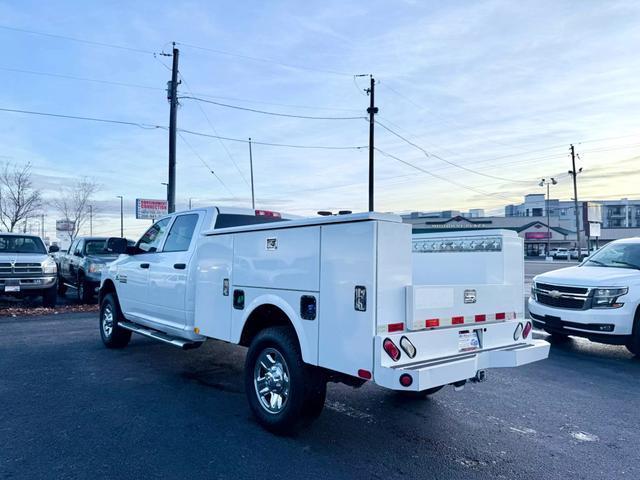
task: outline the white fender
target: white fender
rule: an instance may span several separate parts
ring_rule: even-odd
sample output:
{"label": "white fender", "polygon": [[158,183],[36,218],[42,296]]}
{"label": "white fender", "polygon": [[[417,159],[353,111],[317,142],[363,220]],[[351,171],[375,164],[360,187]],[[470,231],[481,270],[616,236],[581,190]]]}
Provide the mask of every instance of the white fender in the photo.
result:
{"label": "white fender", "polygon": [[[317,320],[312,322],[302,320],[294,308],[284,299],[280,295],[268,294],[262,294],[253,299],[244,309],[241,325],[237,330],[234,326],[231,342],[239,344],[241,335],[248,318],[253,312],[257,308],[263,305],[273,305],[281,309],[291,322],[295,330],[300,345],[302,357],[305,362],[310,364],[317,365],[317,342],[312,342],[308,331],[310,327],[313,331],[313,337],[317,339]],[[299,292],[295,292],[295,298],[299,299]]]}

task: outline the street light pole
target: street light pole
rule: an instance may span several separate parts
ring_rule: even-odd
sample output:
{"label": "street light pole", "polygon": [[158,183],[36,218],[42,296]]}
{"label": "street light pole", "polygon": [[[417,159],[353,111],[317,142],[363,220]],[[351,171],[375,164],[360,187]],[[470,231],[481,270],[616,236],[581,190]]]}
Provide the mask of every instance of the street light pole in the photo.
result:
{"label": "street light pole", "polygon": [[120,222],[121,238],[124,238],[123,229],[123,196],[120,195],[116,197],[119,198],[120,198]]}
{"label": "street light pole", "polygon": [[550,247],[550,241],[551,237],[550,226],[550,211],[549,207],[550,189],[550,185],[556,185],[557,181],[552,176],[549,180],[542,178],[538,186],[546,186],[547,190],[546,197],[545,206],[547,221],[547,242],[546,253],[545,257],[549,257]]}

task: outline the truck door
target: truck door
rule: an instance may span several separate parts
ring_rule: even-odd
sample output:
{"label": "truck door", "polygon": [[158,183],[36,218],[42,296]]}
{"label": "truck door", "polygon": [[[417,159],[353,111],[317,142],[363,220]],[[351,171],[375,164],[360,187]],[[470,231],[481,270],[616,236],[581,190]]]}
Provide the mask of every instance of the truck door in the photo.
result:
{"label": "truck door", "polygon": [[70,246],[66,254],[60,256],[60,273],[65,282],[70,282],[70,259],[74,251],[76,246],[80,239],[76,239]]}
{"label": "truck door", "polygon": [[69,282],[75,285],[77,284],[77,278],[79,270],[79,267],[82,262],[83,257],[84,239],[80,239],[75,242],[75,247],[72,253],[69,257]]}
{"label": "truck door", "polygon": [[153,321],[174,328],[182,330],[187,320],[186,305],[187,278],[190,272],[189,266],[194,244],[194,232],[197,231],[203,215],[196,212],[176,216],[169,228],[167,237],[160,251],[153,255],[150,260],[148,291],[148,306],[149,314]]}
{"label": "truck door", "polygon": [[125,316],[132,315],[142,319],[150,319],[150,313],[148,307],[148,294],[147,290],[151,263],[158,253],[157,252],[163,242],[167,228],[172,218],[168,217],[160,220],[147,230],[136,245],[136,254],[129,256],[119,264],[117,275],[117,287],[118,297]]}

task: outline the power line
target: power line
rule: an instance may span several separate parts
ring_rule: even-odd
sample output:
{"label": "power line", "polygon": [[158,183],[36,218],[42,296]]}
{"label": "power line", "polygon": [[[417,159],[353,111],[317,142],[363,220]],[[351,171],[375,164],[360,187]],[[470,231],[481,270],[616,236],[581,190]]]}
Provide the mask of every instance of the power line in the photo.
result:
{"label": "power line", "polygon": [[59,114],[25,110],[4,108],[0,107],[0,111],[33,115],[51,117],[88,121],[134,126],[145,129],[167,129],[167,127],[157,125],[109,119],[94,117],[78,116],[63,114]]}
{"label": "power line", "polygon": [[179,131],[178,134],[182,140],[188,147],[192,152],[201,162],[209,172],[215,176],[215,177],[220,183],[227,191],[231,195],[235,198],[235,196],[227,186],[204,159],[201,157],[191,144],[186,139]]}
{"label": "power line", "polygon": [[505,200],[509,200],[508,198],[498,194],[483,191],[467,185],[459,183],[444,176],[436,174],[425,169],[419,166],[388,153],[376,147],[375,146],[375,150],[387,157],[391,158],[395,160],[419,171],[426,174],[439,179],[482,195],[489,196],[497,197]]}
{"label": "power line", "polygon": [[[222,138],[217,138],[220,144],[233,164],[243,180],[248,187],[249,183],[230,152],[227,147],[222,140]],[[216,137],[219,137],[218,131],[214,126],[210,120],[206,112],[202,107],[200,103],[197,103],[198,107],[205,118],[209,126],[214,133]],[[179,71],[180,79],[184,82],[188,92],[192,95],[190,87],[183,74]]]}
{"label": "power line", "polygon": [[233,105],[223,103],[204,99],[193,96],[181,96],[180,99],[189,99],[197,101],[234,109],[256,113],[275,116],[304,119],[321,120],[360,120],[366,118],[362,116],[354,117],[337,117],[309,116],[266,111]]}
{"label": "power line", "polygon": [[[158,125],[116,120],[94,117],[78,116],[34,111],[4,108],[0,107],[0,111],[49,117],[89,121],[134,126],[145,129],[161,129],[165,130],[169,127]],[[300,149],[314,149],[337,150],[357,150],[367,148],[367,146],[346,146],[312,145],[288,144],[279,143],[265,142],[252,140],[252,144],[265,146]],[[207,134],[202,132],[184,129],[177,129],[178,132],[204,137],[236,142],[243,143],[249,143],[248,139],[244,139]]]}
{"label": "power line", "polygon": [[148,50],[103,42],[93,41],[58,34],[54,34],[21,28],[12,27],[4,25],[0,25],[0,29],[34,35],[42,36],[75,42],[88,45],[122,50],[153,55],[155,52]]}
{"label": "power line", "polygon": [[[367,146],[338,146],[316,145],[307,145],[289,144],[265,142],[257,141],[252,138],[251,143],[254,145],[259,145],[276,147],[280,147],[300,149],[314,149],[337,150],[357,150],[367,148]],[[243,139],[213,135],[203,133],[184,129],[178,129],[178,131],[193,135],[230,141],[248,144],[250,142],[246,139]]]}
{"label": "power line", "polygon": [[287,63],[265,58],[252,56],[200,46],[188,43],[176,42],[176,44],[186,47],[226,56],[257,62],[265,63],[287,68],[310,71],[318,73],[325,73],[335,75],[352,77],[351,73],[342,72],[334,70],[311,67]]}
{"label": "power line", "polygon": [[410,145],[419,150],[427,157],[432,157],[449,164],[455,167],[478,175],[497,180],[514,183],[525,183],[530,184],[535,182],[520,180],[510,179],[487,174],[461,165],[429,152],[417,144],[409,140],[382,123],[376,120],[375,123],[381,126],[381,127]]}
{"label": "power line", "polygon": [[159,91],[164,91],[165,88],[144,85],[98,79],[83,77],[73,75],[39,71],[28,70],[5,67],[0,67],[0,70],[9,72],[22,73],[26,74],[59,78],[90,82],[111,85],[120,86]]}

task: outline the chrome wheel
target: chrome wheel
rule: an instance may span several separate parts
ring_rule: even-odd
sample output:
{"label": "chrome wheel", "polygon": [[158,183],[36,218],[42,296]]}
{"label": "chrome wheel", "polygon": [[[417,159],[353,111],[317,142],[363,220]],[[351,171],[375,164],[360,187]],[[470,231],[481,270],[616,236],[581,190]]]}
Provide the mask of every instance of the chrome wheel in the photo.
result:
{"label": "chrome wheel", "polygon": [[113,331],[114,323],[114,317],[111,305],[107,305],[103,308],[102,317],[102,327],[105,337],[110,337]]}
{"label": "chrome wheel", "polygon": [[266,348],[259,356],[254,369],[254,388],[262,408],[269,413],[274,414],[280,413],[284,408],[288,400],[290,388],[290,378],[287,364],[283,356],[278,351],[273,348]]}

